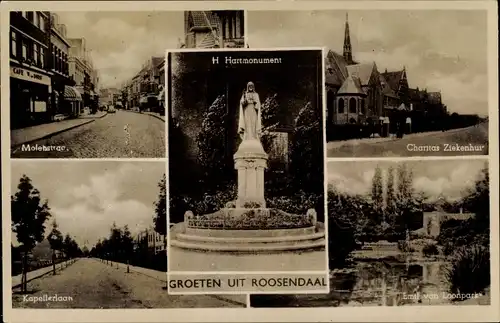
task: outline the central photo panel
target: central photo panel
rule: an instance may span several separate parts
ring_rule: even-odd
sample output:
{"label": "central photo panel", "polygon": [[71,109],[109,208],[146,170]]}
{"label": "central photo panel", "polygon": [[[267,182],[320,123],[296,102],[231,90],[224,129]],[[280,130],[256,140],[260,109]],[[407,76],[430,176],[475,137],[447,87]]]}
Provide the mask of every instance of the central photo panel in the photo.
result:
{"label": "central photo panel", "polygon": [[218,293],[255,292],[264,293],[301,291],[323,293],[328,290],[325,212],[325,178],[323,96],[323,50],[319,48],[273,50],[259,49],[212,50],[180,50],[167,52],[168,152],[168,251],[169,293]]}

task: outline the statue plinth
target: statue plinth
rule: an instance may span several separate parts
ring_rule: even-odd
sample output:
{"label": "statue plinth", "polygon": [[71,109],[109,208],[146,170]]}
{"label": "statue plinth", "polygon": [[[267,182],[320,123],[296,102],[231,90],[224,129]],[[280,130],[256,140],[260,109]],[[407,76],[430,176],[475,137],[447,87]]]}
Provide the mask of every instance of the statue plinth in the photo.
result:
{"label": "statue plinth", "polygon": [[264,187],[264,171],[267,167],[267,161],[268,157],[263,148],[259,139],[251,139],[249,140],[243,140],[234,156],[235,168],[238,172],[238,193],[236,203],[236,208],[243,208],[247,207],[256,208],[265,208]]}

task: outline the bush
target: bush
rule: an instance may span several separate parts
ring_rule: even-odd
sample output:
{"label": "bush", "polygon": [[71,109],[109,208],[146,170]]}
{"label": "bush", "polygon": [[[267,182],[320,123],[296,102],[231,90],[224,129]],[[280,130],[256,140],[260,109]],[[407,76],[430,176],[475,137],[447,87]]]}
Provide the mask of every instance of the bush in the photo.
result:
{"label": "bush", "polygon": [[422,253],[426,256],[430,256],[437,255],[439,254],[439,251],[436,244],[427,243],[422,249]]}
{"label": "bush", "polygon": [[291,214],[275,209],[249,209],[245,210],[232,208],[232,209],[219,210],[215,213],[197,216],[190,222],[191,227],[218,229],[256,230],[282,229],[295,228],[305,228],[313,226],[312,220],[304,215],[297,215]]}
{"label": "bush", "polygon": [[324,200],[322,194],[315,194],[303,192],[299,192],[294,195],[290,196],[284,196],[272,197],[266,198],[266,206],[269,208],[279,209],[280,210],[288,213],[300,215],[305,215],[308,209],[315,209],[318,214],[318,221],[324,222]]}
{"label": "bush", "polygon": [[460,247],[453,256],[454,259],[450,267],[445,273],[446,278],[450,285],[450,292],[453,294],[479,293],[484,291],[490,284],[490,254],[488,249],[478,245],[474,245],[470,247]]}

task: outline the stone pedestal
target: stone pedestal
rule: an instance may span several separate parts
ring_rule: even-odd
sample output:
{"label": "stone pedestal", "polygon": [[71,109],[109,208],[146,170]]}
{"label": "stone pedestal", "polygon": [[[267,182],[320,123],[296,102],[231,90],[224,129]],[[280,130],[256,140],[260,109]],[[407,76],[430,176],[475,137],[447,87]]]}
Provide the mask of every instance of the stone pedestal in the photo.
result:
{"label": "stone pedestal", "polygon": [[264,150],[260,141],[256,139],[252,140],[243,140],[234,156],[235,168],[238,172],[238,196],[236,202],[236,207],[239,208],[249,207],[256,208],[265,208],[264,187],[264,171],[267,167],[267,161],[268,157]]}

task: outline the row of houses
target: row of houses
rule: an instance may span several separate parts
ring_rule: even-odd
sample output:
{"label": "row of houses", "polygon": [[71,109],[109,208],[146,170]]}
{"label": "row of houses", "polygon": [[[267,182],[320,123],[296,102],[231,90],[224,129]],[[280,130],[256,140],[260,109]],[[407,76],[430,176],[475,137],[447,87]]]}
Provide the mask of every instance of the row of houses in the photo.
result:
{"label": "row of houses", "polygon": [[[184,14],[184,41],[178,43],[178,48],[235,48],[244,47],[244,12],[240,10],[238,11],[186,11]],[[155,56],[151,56],[148,60],[143,63],[141,69],[133,78],[126,82],[121,91],[121,101],[125,109],[135,109],[148,110],[164,114],[165,100],[165,60],[164,56],[159,57]]]}
{"label": "row of houses", "polygon": [[125,109],[134,109],[147,110],[164,114],[165,90],[165,58],[161,57],[151,56],[149,59],[143,62],[142,67],[138,73],[131,79],[125,83],[120,92],[119,100]]}
{"label": "row of houses", "polygon": [[397,116],[400,112],[413,113],[417,112],[429,116],[439,116],[447,113],[446,107],[442,102],[441,92],[430,92],[425,89],[410,88],[406,69],[403,65],[402,70],[381,72],[375,62],[358,62],[354,60],[350,36],[348,17],[346,17],[343,50],[342,54],[329,50],[325,58],[326,103],[327,126],[332,127],[352,124],[363,125],[369,124],[390,123],[397,120]]}
{"label": "row of houses", "polygon": [[56,13],[45,11],[12,11],[10,15],[10,105],[11,125],[12,129],[21,128],[40,123],[53,121],[56,116],[65,117],[76,117],[83,112],[83,108],[95,106],[97,97],[95,91],[98,85],[99,79],[97,72],[93,67],[92,61],[84,38],[68,38],[66,25],[60,21],[59,17]]}

